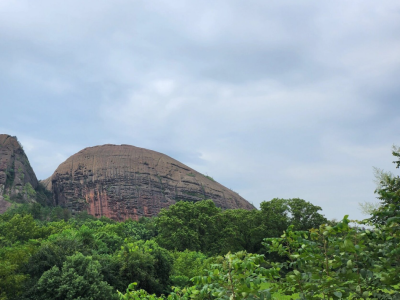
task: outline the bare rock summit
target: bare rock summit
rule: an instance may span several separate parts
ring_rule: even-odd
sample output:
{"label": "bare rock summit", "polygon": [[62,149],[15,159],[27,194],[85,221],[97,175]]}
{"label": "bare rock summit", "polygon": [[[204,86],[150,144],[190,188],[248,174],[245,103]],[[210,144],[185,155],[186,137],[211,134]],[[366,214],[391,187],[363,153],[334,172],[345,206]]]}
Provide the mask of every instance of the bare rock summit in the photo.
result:
{"label": "bare rock summit", "polygon": [[11,204],[9,201],[21,202],[20,203],[33,201],[35,192],[34,189],[36,189],[38,185],[38,181],[35,174],[23,149],[17,138],[6,134],[0,134],[0,213],[3,213]]}
{"label": "bare rock summit", "polygon": [[106,145],[86,148],[73,155],[60,165],[51,177],[42,182],[53,194],[53,204],[69,208],[73,213],[84,211],[97,217],[103,216],[120,221],[128,219],[137,219],[142,216],[150,217],[156,215],[161,209],[169,206],[180,200],[189,201],[199,201],[205,199],[212,199],[218,207],[225,209],[255,209],[252,205],[236,193],[204,175],[168,156],[154,151],[128,145]]}

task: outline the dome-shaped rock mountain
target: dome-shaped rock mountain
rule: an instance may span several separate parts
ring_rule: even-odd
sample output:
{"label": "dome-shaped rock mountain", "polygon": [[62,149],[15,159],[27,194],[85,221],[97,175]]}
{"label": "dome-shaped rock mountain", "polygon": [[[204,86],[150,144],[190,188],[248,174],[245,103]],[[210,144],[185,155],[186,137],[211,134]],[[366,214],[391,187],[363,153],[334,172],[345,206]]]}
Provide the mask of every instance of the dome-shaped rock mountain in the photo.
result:
{"label": "dome-shaped rock mountain", "polygon": [[236,193],[220,184],[174,159],[166,155],[154,151],[128,145],[113,145],[107,144],[83,149],[69,158],[59,166],[52,176],[44,181],[47,188],[53,192],[54,204],[67,207],[73,212],[85,211],[97,217],[105,216],[115,220],[137,219],[142,216],[154,216],[163,208],[170,206],[180,200],[189,201],[197,201],[205,199],[212,199],[218,207],[225,209],[255,209],[252,205]]}

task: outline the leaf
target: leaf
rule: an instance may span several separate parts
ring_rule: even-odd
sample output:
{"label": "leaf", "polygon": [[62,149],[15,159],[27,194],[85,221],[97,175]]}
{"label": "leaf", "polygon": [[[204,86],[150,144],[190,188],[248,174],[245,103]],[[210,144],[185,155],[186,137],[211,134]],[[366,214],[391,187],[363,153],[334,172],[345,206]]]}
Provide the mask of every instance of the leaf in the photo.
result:
{"label": "leaf", "polygon": [[336,297],[341,298],[342,297],[342,293],[338,291],[339,292],[335,292],[333,293]]}
{"label": "leaf", "polygon": [[400,223],[400,217],[392,217],[388,219],[386,223],[388,225],[392,224],[393,223]]}
{"label": "leaf", "polygon": [[354,246],[353,242],[349,239],[346,239],[344,242],[344,246],[347,251],[349,251],[354,250]]}

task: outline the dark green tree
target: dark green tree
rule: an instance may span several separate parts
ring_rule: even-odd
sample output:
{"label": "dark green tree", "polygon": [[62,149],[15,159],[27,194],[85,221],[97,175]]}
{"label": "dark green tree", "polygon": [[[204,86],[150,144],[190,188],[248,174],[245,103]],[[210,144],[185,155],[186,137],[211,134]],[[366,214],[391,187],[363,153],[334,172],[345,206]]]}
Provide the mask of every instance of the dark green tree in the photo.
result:
{"label": "dark green tree", "polygon": [[120,265],[120,277],[124,284],[124,288],[133,282],[138,282],[139,287],[151,293],[159,294],[168,292],[170,282],[169,277],[171,273],[173,260],[172,257],[166,249],[161,248],[158,244],[153,241],[145,241],[129,242],[127,241],[116,254],[117,260]]}
{"label": "dark green tree", "polygon": [[101,267],[98,261],[93,260],[91,256],[85,256],[79,253],[69,257],[64,263],[62,268],[55,266],[41,276],[36,287],[38,299],[49,300],[47,299],[62,300],[71,300],[75,299],[86,300],[103,300],[117,299],[116,295],[111,286],[103,280],[103,277],[101,273]]}
{"label": "dark green tree", "polygon": [[312,228],[318,228],[322,224],[329,222],[323,215],[318,212],[323,210],[322,208],[304,200],[299,198],[287,199],[287,203],[289,210],[289,223],[294,226],[294,230],[308,230]]}
{"label": "dark green tree", "polygon": [[231,210],[226,210],[214,216],[215,229],[212,235],[214,238],[214,242],[212,246],[209,250],[209,254],[216,254],[223,255],[229,252],[235,252],[245,250],[251,253],[255,253],[259,250],[259,246],[261,246],[261,242],[264,237],[264,233],[260,233],[258,228],[261,220],[260,215],[260,211],[256,210],[251,210],[251,211],[240,209]]}
{"label": "dark green tree", "polygon": [[170,250],[175,250],[182,251],[187,250],[207,252],[212,246],[216,239],[212,235],[215,231],[214,216],[221,213],[221,209],[217,208],[212,200],[207,200],[194,203],[181,201],[169,207],[169,209],[162,209],[156,221],[156,225],[159,232],[156,241],[163,247]]}
{"label": "dark green tree", "polygon": [[266,229],[265,237],[279,237],[282,233],[289,225],[293,225],[295,230],[308,230],[312,228],[317,228],[322,224],[326,223],[327,219],[323,215],[318,212],[322,210],[320,206],[317,206],[300,198],[286,199],[275,198],[270,201],[261,203],[262,226]]}

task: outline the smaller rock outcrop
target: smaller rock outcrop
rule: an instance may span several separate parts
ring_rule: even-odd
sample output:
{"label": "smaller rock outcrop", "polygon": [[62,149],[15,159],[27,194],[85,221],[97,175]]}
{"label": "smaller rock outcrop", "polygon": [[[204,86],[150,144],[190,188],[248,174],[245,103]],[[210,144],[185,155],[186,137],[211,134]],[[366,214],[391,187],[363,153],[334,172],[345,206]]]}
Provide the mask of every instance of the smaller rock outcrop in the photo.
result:
{"label": "smaller rock outcrop", "polygon": [[3,213],[10,205],[10,200],[21,203],[34,201],[35,190],[39,184],[35,174],[23,149],[17,138],[6,134],[0,134],[0,213]]}

